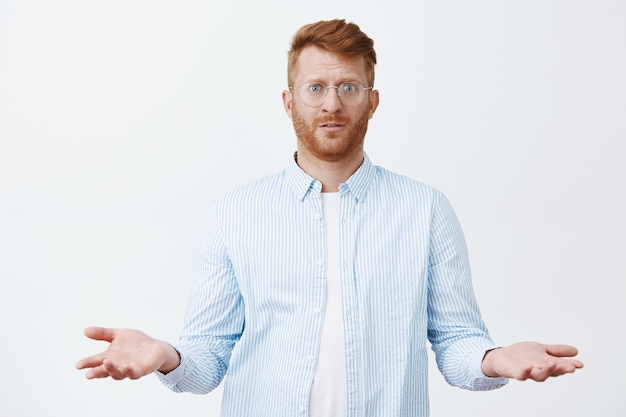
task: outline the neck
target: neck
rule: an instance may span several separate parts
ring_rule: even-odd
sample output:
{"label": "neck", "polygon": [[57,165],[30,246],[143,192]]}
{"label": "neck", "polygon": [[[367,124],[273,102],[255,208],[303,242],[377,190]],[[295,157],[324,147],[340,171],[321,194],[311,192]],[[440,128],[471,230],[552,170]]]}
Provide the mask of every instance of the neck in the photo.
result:
{"label": "neck", "polygon": [[322,192],[335,192],[339,191],[339,185],[346,181],[361,165],[364,159],[362,150],[354,155],[335,161],[323,160],[315,157],[306,152],[302,152],[298,149],[297,158],[297,163],[301,169],[314,178],[322,183]]}

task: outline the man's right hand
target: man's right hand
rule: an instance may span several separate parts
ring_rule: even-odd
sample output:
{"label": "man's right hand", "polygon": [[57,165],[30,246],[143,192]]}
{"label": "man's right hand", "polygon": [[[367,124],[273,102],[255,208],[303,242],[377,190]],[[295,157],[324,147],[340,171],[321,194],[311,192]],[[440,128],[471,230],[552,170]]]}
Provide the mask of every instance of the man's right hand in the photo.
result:
{"label": "man's right hand", "polygon": [[153,338],[138,330],[130,329],[117,329],[97,327],[87,327],[84,332],[87,337],[91,339],[109,342],[108,348],[103,352],[80,360],[76,365],[76,369],[88,369],[85,376],[89,379],[110,377],[116,380],[121,380],[125,378],[137,379],[157,371],[168,373],[180,365],[180,357],[177,351],[168,343]]}

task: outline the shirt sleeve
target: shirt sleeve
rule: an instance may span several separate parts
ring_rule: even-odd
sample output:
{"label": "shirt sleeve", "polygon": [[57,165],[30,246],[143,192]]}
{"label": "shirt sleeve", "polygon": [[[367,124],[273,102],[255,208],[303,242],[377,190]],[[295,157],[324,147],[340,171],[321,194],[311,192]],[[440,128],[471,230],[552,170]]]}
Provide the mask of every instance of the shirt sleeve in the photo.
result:
{"label": "shirt sleeve", "polygon": [[192,282],[183,331],[178,342],[174,346],[181,356],[181,362],[178,368],[167,374],[156,373],[157,377],[169,388],[176,392],[206,393],[217,387],[225,375],[235,343],[240,339],[244,326],[244,306],[237,282],[222,234],[220,208],[217,204],[209,213],[198,237],[195,250]]}
{"label": "shirt sleeve", "polygon": [[435,355],[439,370],[449,384],[469,390],[488,390],[498,388],[507,383],[506,378],[490,378],[484,375],[481,369],[482,358],[487,350],[495,346],[481,317],[472,286],[468,255],[464,237],[456,216],[447,198],[440,194],[434,205],[431,224],[428,278],[428,337]]}

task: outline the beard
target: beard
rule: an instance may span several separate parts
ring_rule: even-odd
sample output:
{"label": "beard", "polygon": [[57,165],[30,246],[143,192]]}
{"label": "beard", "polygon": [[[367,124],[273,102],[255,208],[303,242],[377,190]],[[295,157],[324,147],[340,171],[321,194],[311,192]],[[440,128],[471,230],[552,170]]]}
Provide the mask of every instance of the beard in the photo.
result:
{"label": "beard", "polygon": [[[363,148],[364,138],[367,131],[369,117],[366,111],[354,124],[350,124],[350,121],[340,116],[329,116],[321,118],[315,118],[309,124],[305,119],[296,106],[292,107],[292,121],[299,145],[317,159],[332,162],[341,160],[358,152],[362,152]],[[347,128],[340,132],[326,132],[317,131],[320,125],[330,121],[340,123],[345,125]]]}

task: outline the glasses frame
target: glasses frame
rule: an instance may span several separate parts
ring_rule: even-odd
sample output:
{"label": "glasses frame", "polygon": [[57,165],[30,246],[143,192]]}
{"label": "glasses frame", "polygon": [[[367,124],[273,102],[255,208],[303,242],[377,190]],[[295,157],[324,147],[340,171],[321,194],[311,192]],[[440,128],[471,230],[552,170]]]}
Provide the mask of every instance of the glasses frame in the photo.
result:
{"label": "glasses frame", "polygon": [[360,101],[354,104],[345,104],[341,98],[343,94],[342,86],[346,84],[351,84],[360,89],[361,92],[368,91],[373,91],[373,86],[364,87],[361,83],[348,81],[344,81],[338,85],[332,86],[327,86],[320,82],[307,82],[303,84],[299,87],[289,86],[289,90],[293,92],[295,90],[299,91],[302,95],[302,90],[305,86],[310,85],[318,85],[323,87],[323,93],[321,96],[321,101],[319,104],[315,105],[308,104],[304,99],[302,100],[305,105],[309,107],[319,107],[323,105],[324,100],[328,93],[329,89],[333,88],[337,90],[337,95],[339,100],[343,105],[351,107],[352,106],[357,106],[363,102],[363,94],[361,97]]}

